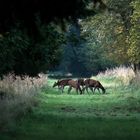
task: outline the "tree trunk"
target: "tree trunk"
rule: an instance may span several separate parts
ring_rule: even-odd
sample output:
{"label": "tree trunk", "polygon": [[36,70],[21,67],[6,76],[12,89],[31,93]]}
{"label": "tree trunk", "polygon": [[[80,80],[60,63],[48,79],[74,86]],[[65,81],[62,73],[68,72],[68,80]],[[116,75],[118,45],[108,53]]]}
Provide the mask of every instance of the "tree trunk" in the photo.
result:
{"label": "tree trunk", "polygon": [[137,74],[140,70],[140,63],[136,64],[135,62],[133,65],[133,67],[134,73]]}

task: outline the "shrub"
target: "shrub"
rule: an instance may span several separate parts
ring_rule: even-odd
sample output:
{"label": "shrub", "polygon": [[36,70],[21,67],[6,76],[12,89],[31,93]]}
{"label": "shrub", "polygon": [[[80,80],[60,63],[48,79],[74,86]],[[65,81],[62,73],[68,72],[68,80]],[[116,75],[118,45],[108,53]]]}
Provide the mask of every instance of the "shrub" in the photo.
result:
{"label": "shrub", "polygon": [[0,131],[9,129],[9,125],[14,125],[16,120],[20,120],[25,114],[32,111],[33,107],[37,105],[38,104],[36,96],[37,96],[41,88],[45,85],[47,81],[47,77],[45,75],[41,74],[38,76],[41,78],[32,78],[28,76],[25,76],[24,79],[18,76],[16,76],[13,74],[9,74],[5,76],[4,75],[4,79],[0,81],[0,113],[1,111],[0,120]]}
{"label": "shrub", "polygon": [[122,83],[121,84],[125,85],[129,85],[133,78],[134,79],[135,78],[135,74],[133,70],[131,69],[133,68],[122,66],[118,67],[111,69],[107,69],[104,73],[100,73],[96,76],[99,78],[102,78],[100,77],[105,78],[107,77],[108,78],[113,78],[118,80]]}
{"label": "shrub", "polygon": [[137,73],[134,78],[130,81],[130,85],[134,87],[135,88],[139,88],[140,90],[140,71],[138,72]]}

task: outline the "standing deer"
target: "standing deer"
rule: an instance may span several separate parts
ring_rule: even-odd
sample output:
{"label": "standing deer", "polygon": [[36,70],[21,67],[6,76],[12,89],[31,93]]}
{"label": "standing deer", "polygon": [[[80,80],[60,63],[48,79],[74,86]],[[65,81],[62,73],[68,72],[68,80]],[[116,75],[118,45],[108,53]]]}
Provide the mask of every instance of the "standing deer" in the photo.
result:
{"label": "standing deer", "polygon": [[77,80],[79,85],[82,86],[82,90],[84,88],[85,84],[85,82],[83,78],[81,78]]}
{"label": "standing deer", "polygon": [[[100,82],[92,79],[87,79],[84,81],[85,87],[83,89],[84,92],[85,88],[88,93],[88,89],[89,87],[92,92],[95,92],[96,88],[100,93],[100,89],[99,91],[100,88],[104,94],[106,91],[105,89]],[[93,90],[94,87],[94,91]]]}
{"label": "standing deer", "polygon": [[78,91],[79,91],[81,95],[82,93],[82,89],[81,91],[80,84],[79,85],[78,80],[74,81],[75,80],[69,80],[68,83],[69,87],[68,92],[69,94],[73,87],[74,88],[75,88],[78,95]]}
{"label": "standing deer", "polygon": [[53,88],[54,87],[58,86],[59,90],[60,88],[63,93],[64,87],[68,85],[68,81],[72,79],[61,79],[63,80],[59,80],[53,84]]}

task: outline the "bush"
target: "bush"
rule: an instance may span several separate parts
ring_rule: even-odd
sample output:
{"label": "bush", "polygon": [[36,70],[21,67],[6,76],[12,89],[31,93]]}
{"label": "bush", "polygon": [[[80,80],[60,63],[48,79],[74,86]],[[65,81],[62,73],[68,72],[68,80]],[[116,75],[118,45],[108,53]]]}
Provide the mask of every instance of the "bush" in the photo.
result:
{"label": "bush", "polygon": [[41,88],[45,85],[47,81],[47,77],[45,75],[41,74],[40,75],[39,74],[40,78],[30,78],[29,76],[25,76],[24,79],[18,76],[16,76],[13,74],[9,74],[6,76],[4,76],[4,79],[0,81],[0,113],[1,111],[0,120],[0,131],[6,130],[10,128],[10,125],[16,124],[15,123],[16,120],[20,120],[24,115],[32,111],[33,107],[35,107],[38,103],[36,96],[37,96]]}
{"label": "bush", "polygon": [[107,69],[104,73],[100,73],[96,76],[99,78],[108,78],[115,79],[119,80],[121,84],[125,85],[129,85],[131,83],[132,79],[136,78],[135,77],[135,74],[133,70],[131,69],[133,68],[122,66],[118,67],[111,69]]}
{"label": "bush", "polygon": [[138,72],[137,72],[134,78],[130,81],[130,85],[134,87],[135,88],[140,88],[140,71]]}

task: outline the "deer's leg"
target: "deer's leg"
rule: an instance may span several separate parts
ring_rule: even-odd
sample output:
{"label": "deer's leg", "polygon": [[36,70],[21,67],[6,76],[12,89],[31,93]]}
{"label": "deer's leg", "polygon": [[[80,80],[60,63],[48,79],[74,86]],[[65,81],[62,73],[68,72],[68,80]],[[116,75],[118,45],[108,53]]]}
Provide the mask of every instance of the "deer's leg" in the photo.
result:
{"label": "deer's leg", "polygon": [[80,91],[80,86],[77,85],[75,88],[76,88],[76,92],[78,95],[78,91]]}
{"label": "deer's leg", "polygon": [[63,92],[64,90],[64,89],[66,85],[63,85]]}
{"label": "deer's leg", "polygon": [[84,95],[86,87],[84,86],[82,86],[82,92]]}
{"label": "deer's leg", "polygon": [[76,92],[78,95],[78,87],[76,87]]}
{"label": "deer's leg", "polygon": [[84,95],[85,87],[82,87],[82,91]]}
{"label": "deer's leg", "polygon": [[82,91],[80,86],[78,86],[78,88],[80,92],[81,95],[82,93]]}
{"label": "deer's leg", "polygon": [[58,86],[58,91],[59,89],[62,93],[62,86]]}
{"label": "deer's leg", "polygon": [[71,85],[68,90],[68,94],[69,94],[72,88]]}
{"label": "deer's leg", "polygon": [[89,94],[88,90],[88,86],[86,84],[85,90],[86,88],[87,93]]}
{"label": "deer's leg", "polygon": [[97,88],[99,92],[100,93],[101,93],[99,89],[99,87]]}
{"label": "deer's leg", "polygon": [[62,94],[64,91],[64,84],[62,87]]}
{"label": "deer's leg", "polygon": [[92,92],[93,93],[94,93],[93,88],[94,87],[89,87]]}
{"label": "deer's leg", "polygon": [[60,86],[61,93],[63,93],[63,86]]}
{"label": "deer's leg", "polygon": [[97,87],[94,87],[94,94],[95,92],[95,91]]}

